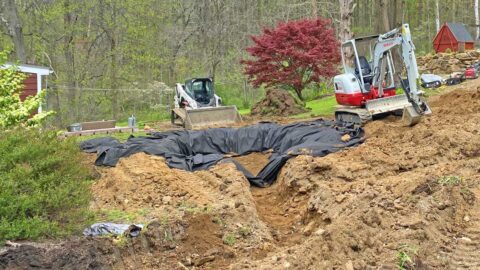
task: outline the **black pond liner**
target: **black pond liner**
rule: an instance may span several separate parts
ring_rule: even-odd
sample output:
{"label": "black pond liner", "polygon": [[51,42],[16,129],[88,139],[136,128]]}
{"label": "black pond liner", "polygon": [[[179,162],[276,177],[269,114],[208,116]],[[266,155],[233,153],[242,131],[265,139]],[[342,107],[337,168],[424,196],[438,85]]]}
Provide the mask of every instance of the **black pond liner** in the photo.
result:
{"label": "black pond liner", "polygon": [[[319,157],[335,152],[347,147],[356,146],[364,141],[364,131],[360,128],[353,128],[349,126],[338,126],[332,121],[320,119],[314,121],[293,123],[286,125],[281,125],[269,122],[265,122],[254,125],[238,128],[215,128],[194,131],[184,130],[157,132],[149,136],[135,137],[131,136],[125,143],[121,143],[116,139],[109,137],[92,139],[82,142],[80,146],[83,151],[98,154],[95,164],[99,166],[115,166],[119,159],[140,152],[164,157],[169,167],[191,171],[204,170],[219,162],[233,162],[239,170],[243,172],[252,185],[262,187],[269,186],[274,182],[281,168],[290,157],[303,154]],[[262,152],[272,148],[272,153],[269,159],[269,163],[256,175],[252,174],[239,163],[231,158],[226,157],[227,154],[236,153],[240,155],[244,155],[254,152]],[[342,141],[341,137],[346,134],[350,134],[350,140]]]}

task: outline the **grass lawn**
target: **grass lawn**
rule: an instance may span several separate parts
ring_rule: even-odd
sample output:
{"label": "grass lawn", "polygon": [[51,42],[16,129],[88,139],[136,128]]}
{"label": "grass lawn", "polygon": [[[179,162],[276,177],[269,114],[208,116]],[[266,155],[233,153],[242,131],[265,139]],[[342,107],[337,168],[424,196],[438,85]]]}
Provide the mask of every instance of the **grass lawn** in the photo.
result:
{"label": "grass lawn", "polygon": [[337,103],[334,95],[323,98],[306,102],[306,107],[311,109],[311,111],[305,113],[299,114],[292,116],[292,118],[307,118],[319,116],[330,116],[334,113]]}
{"label": "grass lawn", "polygon": [[241,116],[242,115],[246,115],[250,114],[251,110],[250,108],[245,108],[247,109],[240,109],[238,110]]}

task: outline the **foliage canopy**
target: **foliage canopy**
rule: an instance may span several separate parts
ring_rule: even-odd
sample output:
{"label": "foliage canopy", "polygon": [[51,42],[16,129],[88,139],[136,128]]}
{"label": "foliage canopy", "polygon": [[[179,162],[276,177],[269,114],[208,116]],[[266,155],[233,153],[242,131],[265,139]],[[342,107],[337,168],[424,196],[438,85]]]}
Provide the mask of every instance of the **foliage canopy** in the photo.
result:
{"label": "foliage canopy", "polygon": [[17,128],[12,130],[0,132],[0,243],[6,240],[29,239],[35,239],[41,237],[52,237],[65,235],[83,229],[92,216],[88,210],[90,199],[90,185],[91,181],[90,172],[82,160],[82,156],[74,139],[60,140],[54,131],[42,131],[35,129],[26,130],[21,128]]}
{"label": "foliage canopy", "polygon": [[[10,128],[17,125],[28,126],[37,126],[47,117],[53,113],[52,111],[48,112],[39,113],[32,116],[32,115],[39,107],[44,97],[44,93],[39,95],[27,97],[25,101],[21,101],[20,94],[23,88],[23,80],[25,79],[25,75],[17,71],[17,69],[13,66],[9,68],[0,68],[0,128]],[[0,67],[6,63],[8,53],[5,51],[0,52]]]}
{"label": "foliage canopy", "polygon": [[335,32],[330,21],[322,18],[316,19],[305,19],[280,23],[273,29],[264,28],[261,35],[251,37],[255,44],[245,50],[255,59],[241,61],[245,67],[245,73],[249,78],[250,82],[256,87],[263,85],[267,87],[279,86],[284,88],[288,88],[296,92],[299,98],[303,100],[302,90],[312,82],[319,82],[324,78],[334,76],[337,72],[337,65],[341,58],[339,51],[339,41],[336,39]]}

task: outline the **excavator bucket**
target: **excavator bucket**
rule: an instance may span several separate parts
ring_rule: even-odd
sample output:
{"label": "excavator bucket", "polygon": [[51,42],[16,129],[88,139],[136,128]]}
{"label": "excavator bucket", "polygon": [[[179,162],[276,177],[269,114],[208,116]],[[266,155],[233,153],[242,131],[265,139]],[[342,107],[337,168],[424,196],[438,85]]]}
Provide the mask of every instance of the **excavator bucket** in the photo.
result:
{"label": "excavator bucket", "polygon": [[418,113],[414,108],[412,105],[405,107],[403,111],[402,120],[406,126],[412,126],[418,123],[420,120],[422,116],[423,115],[418,114]]}
{"label": "excavator bucket", "polygon": [[406,106],[403,111],[402,120],[406,126],[412,126],[418,123],[423,116],[431,115],[433,113],[432,112],[428,105],[424,104],[426,105],[426,110],[422,113],[424,114],[419,114],[414,108],[412,105]]}
{"label": "excavator bucket", "polygon": [[192,129],[205,127],[210,126],[226,125],[241,122],[242,119],[236,107],[237,106],[221,106],[219,107],[208,107],[204,108],[192,109],[176,108],[172,110],[172,123],[175,123],[176,119],[179,119],[181,121],[181,125],[187,129]]}

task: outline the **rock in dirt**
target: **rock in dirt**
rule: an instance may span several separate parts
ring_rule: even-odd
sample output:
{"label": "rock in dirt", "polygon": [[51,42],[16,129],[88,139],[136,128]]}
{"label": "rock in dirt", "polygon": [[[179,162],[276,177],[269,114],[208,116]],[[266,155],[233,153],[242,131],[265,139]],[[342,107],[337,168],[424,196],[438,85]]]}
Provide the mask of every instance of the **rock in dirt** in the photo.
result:
{"label": "rock in dirt", "polygon": [[306,236],[312,235],[311,234],[313,231],[316,224],[315,225],[315,221],[312,221],[307,224],[307,225],[303,230],[303,234]]}
{"label": "rock in dirt", "polygon": [[260,101],[254,105],[251,111],[251,115],[270,116],[287,116],[307,112],[308,110],[287,91],[279,89],[269,89],[266,93],[265,97]]}
{"label": "rock in dirt", "polygon": [[350,260],[345,264],[345,269],[348,270],[354,270],[353,262]]}
{"label": "rock in dirt", "polygon": [[209,255],[211,256],[206,256],[198,258],[199,259],[194,260],[193,264],[196,266],[201,266],[208,262],[214,261],[215,260],[215,256],[213,255]]}

